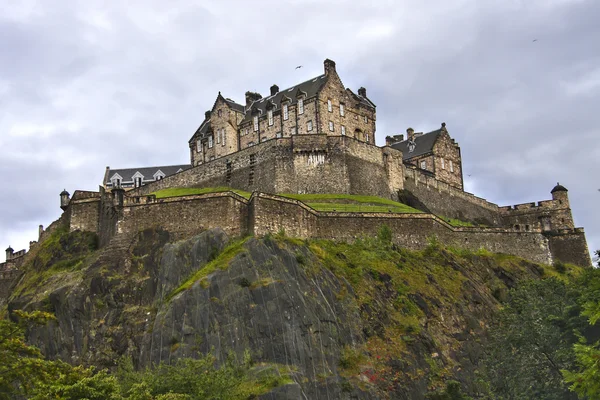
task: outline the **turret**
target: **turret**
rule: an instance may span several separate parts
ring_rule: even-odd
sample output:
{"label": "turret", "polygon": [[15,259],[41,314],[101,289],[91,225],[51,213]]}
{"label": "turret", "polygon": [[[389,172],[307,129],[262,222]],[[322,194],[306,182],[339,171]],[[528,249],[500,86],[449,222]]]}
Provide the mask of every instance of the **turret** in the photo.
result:
{"label": "turret", "polygon": [[551,191],[553,201],[554,200],[555,200],[559,201],[561,205],[562,205],[566,208],[570,208],[569,204],[568,191],[565,187],[561,185],[557,182],[557,184]]}
{"label": "turret", "polygon": [[60,206],[64,211],[68,207],[70,200],[70,194],[65,190],[63,190],[60,194]]}
{"label": "turret", "polygon": [[6,250],[6,261],[8,261],[12,258],[14,251],[10,245]]}

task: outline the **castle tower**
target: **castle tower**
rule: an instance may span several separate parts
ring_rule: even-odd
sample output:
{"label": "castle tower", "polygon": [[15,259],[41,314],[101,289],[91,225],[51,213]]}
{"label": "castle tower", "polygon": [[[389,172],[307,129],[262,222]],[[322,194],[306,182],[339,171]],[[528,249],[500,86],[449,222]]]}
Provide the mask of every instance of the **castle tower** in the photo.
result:
{"label": "castle tower", "polygon": [[557,210],[553,213],[552,220],[552,227],[560,229],[574,229],[574,223],[570,207],[568,195],[568,190],[563,186],[559,183],[551,190],[552,200],[556,203],[554,209]]}
{"label": "castle tower", "polygon": [[568,208],[570,208],[568,196],[568,190],[557,182],[557,184],[551,191],[553,201],[554,200],[558,200],[560,205],[561,204]]}
{"label": "castle tower", "polygon": [[70,195],[65,188],[60,194],[60,206],[64,211],[68,207],[70,200]]}
{"label": "castle tower", "polygon": [[12,258],[14,251],[10,245],[6,250],[6,261],[8,261]]}
{"label": "castle tower", "polygon": [[124,196],[125,190],[119,187],[112,190],[113,198],[113,202],[114,206],[118,207],[122,207],[124,203]]}

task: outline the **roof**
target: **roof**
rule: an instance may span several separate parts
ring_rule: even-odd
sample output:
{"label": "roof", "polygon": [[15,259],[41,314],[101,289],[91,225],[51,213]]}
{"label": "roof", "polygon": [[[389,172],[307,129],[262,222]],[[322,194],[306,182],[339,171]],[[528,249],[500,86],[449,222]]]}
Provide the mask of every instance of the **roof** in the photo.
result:
{"label": "roof", "polygon": [[67,190],[65,188],[60,194],[60,196],[65,196],[63,195],[70,196],[69,192],[65,191]]}
{"label": "roof", "polygon": [[280,91],[274,95],[265,97],[253,102],[247,110],[245,117],[239,124],[252,120],[252,110],[256,110],[261,114],[265,114],[267,105],[270,101],[275,106],[274,110],[280,109],[282,100],[285,99],[289,99],[291,105],[297,103],[297,96],[300,92],[305,95],[306,99],[316,96],[325,83],[327,75],[323,74],[286,89]]}
{"label": "roof", "polygon": [[14,251],[10,245],[9,246],[6,250],[8,252],[13,252]]}
{"label": "roof", "polygon": [[350,93],[357,100],[362,104],[366,106],[371,108],[375,108],[376,106],[371,100],[366,97],[364,97],[359,94],[354,93],[351,89],[347,88],[346,87],[346,91]]}
{"label": "roof", "polygon": [[228,98],[224,98],[225,101],[229,107],[236,111],[243,113],[245,112],[245,106],[239,104]]}
{"label": "roof", "polygon": [[192,136],[189,142],[191,142],[197,138],[198,136],[203,137],[207,134],[207,133],[212,131],[210,119],[205,119],[196,131]]}
{"label": "roof", "polygon": [[565,187],[561,185],[557,182],[557,185],[551,190],[551,194],[552,193],[559,191],[563,191],[567,192],[568,191]]}
{"label": "roof", "polygon": [[165,174],[165,177],[177,173],[180,169],[183,170],[189,169],[192,166],[189,164],[184,164],[182,165],[161,166],[149,167],[134,168],[120,169],[110,169],[107,175],[107,182],[103,182],[106,183],[110,182],[111,178],[116,174],[120,175],[124,181],[132,181],[135,174],[139,172],[144,178],[149,179],[154,179],[154,175],[159,171]]}
{"label": "roof", "polygon": [[423,134],[413,139],[416,145],[412,152],[409,151],[409,140],[405,140],[391,145],[392,148],[402,151],[404,160],[410,159],[419,156],[426,154],[432,151],[434,145],[436,141],[443,131],[443,129],[441,128],[425,134]]}

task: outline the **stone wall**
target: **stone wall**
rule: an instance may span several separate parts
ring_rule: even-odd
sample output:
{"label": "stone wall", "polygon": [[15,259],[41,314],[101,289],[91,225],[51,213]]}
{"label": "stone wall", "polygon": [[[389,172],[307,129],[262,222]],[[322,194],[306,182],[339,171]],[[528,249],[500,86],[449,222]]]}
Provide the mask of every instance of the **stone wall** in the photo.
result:
{"label": "stone wall", "polygon": [[222,158],[204,164],[154,182],[128,192],[126,196],[136,196],[145,195],[164,188],[179,187],[208,187],[225,186],[250,191],[260,191],[270,193],[343,193],[373,195],[389,198],[402,188],[401,169],[401,152],[390,148],[380,148],[349,137],[320,135],[295,135],[287,138],[273,139]]}
{"label": "stone wall", "polygon": [[547,234],[551,251],[556,260],[563,262],[584,266],[592,266],[592,262],[586,240],[583,228],[575,228],[577,229],[560,231],[557,233]]}
{"label": "stone wall", "polygon": [[145,229],[156,227],[160,227],[176,235],[189,236],[197,234],[212,227],[220,227],[231,236],[242,236],[248,231],[248,204],[247,200],[231,192],[192,196],[184,196],[175,198],[161,199],[149,204],[131,204],[123,207],[121,215],[117,224],[117,233],[122,234],[136,233]]}
{"label": "stone wall", "polygon": [[414,168],[404,167],[404,189],[407,190],[415,196],[433,213],[441,216],[480,223],[491,226],[500,226],[503,222],[499,213],[499,207],[495,204],[461,190],[453,186],[435,179],[433,176]]}
{"label": "stone wall", "polygon": [[100,203],[100,198],[87,198],[89,199],[77,200],[72,199],[69,205],[70,211],[70,231],[79,230],[84,231],[97,232],[99,227]]}
{"label": "stone wall", "polygon": [[518,227],[523,230],[528,230],[528,226],[533,229],[537,228],[545,231],[567,229],[574,229],[574,224],[571,211],[568,204],[563,203],[558,200],[547,200],[543,201],[519,204],[511,206],[500,207],[500,212],[504,225],[509,226]]}

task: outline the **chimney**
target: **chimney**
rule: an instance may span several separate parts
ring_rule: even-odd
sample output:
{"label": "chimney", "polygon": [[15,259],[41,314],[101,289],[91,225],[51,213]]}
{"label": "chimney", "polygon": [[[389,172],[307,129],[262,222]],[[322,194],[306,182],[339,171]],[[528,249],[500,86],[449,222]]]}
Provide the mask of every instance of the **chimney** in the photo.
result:
{"label": "chimney", "polygon": [[6,250],[6,261],[12,260],[14,251],[10,245]]}
{"label": "chimney", "polygon": [[447,132],[446,125],[445,121],[444,123],[443,121],[441,124],[441,130],[445,132]]}
{"label": "chimney", "polygon": [[400,134],[398,135],[394,135],[393,137],[395,141],[400,142],[404,141],[404,134]]}
{"label": "chimney", "polygon": [[390,146],[395,143],[395,142],[394,138],[390,136],[386,136],[385,140],[386,146]]}
{"label": "chimney", "polygon": [[329,59],[326,59],[324,62],[324,69],[325,75],[329,75],[329,73],[337,71],[336,70],[336,66],[335,62]]}
{"label": "chimney", "polygon": [[246,107],[249,107],[253,102],[262,98],[262,97],[259,93],[247,91],[245,94],[246,103]]}
{"label": "chimney", "polygon": [[211,111],[209,110],[210,111],[206,111],[205,114],[205,118],[206,120],[210,119],[211,115]]}
{"label": "chimney", "polygon": [[279,87],[275,84],[271,86],[270,91],[271,96],[273,96],[279,92]]}
{"label": "chimney", "polygon": [[41,240],[41,237],[44,231],[43,226],[44,225],[39,225],[38,236],[38,240]]}
{"label": "chimney", "polygon": [[361,86],[358,90],[358,95],[362,97],[366,98],[366,88],[362,87]]}
{"label": "chimney", "polygon": [[406,132],[407,132],[407,139],[409,140],[413,140],[414,138],[414,129],[413,129],[409,127]]}

